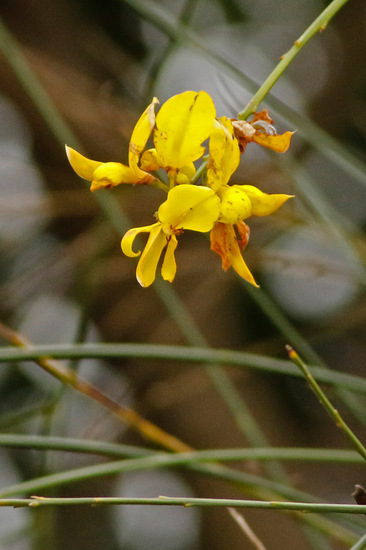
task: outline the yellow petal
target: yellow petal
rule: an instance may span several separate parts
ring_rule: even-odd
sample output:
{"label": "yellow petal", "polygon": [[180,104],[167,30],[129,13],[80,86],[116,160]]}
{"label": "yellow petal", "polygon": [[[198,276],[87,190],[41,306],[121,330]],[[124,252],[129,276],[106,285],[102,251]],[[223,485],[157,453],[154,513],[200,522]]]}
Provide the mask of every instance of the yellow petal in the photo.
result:
{"label": "yellow petal", "polygon": [[163,231],[161,222],[150,225],[131,229],[126,233],[122,239],[121,244],[122,251],[126,256],[133,257],[140,255],[141,251],[134,252],[133,247],[135,238],[141,233],[149,233],[149,237],[137,266],[136,277],[141,286],[146,287],[151,285],[155,279],[157,265],[159,261],[162,252],[167,243],[168,238]]}
{"label": "yellow petal", "polygon": [[151,225],[141,227],[133,228],[127,231],[123,237],[121,241],[121,247],[124,254],[129,257],[135,257],[140,255],[141,251],[134,252],[133,247],[134,241],[137,235],[141,233],[150,233],[156,230],[155,228],[161,228],[161,223],[156,223]]}
{"label": "yellow petal", "polygon": [[220,198],[220,214],[219,221],[233,225],[249,217],[252,213],[252,205],[249,197],[242,189],[243,186],[229,186],[225,185],[218,190],[217,193]]}
{"label": "yellow petal", "polygon": [[94,171],[104,163],[96,161],[86,158],[75,150],[68,146],[65,146],[67,156],[70,163],[75,172],[82,178],[92,182]]}
{"label": "yellow petal", "polygon": [[155,124],[155,105],[159,103],[158,99],[155,96],[152,101],[142,114],[136,124],[132,133],[129,145],[129,165],[137,164],[139,158],[147,143]]}
{"label": "yellow petal", "polygon": [[167,244],[167,237],[161,227],[155,226],[151,231],[146,245],[137,266],[136,277],[140,285],[144,287],[148,287],[153,283],[155,279],[157,266],[161,255],[164,248]]}
{"label": "yellow petal", "polygon": [[227,184],[231,176],[238,166],[240,161],[240,152],[238,142],[234,135],[232,123],[225,117],[221,117],[218,121],[214,121],[213,129],[210,135],[209,152],[209,161],[207,171],[207,184],[216,191],[223,185]]}
{"label": "yellow petal", "polygon": [[167,249],[165,255],[162,266],[161,271],[162,276],[164,280],[171,282],[174,280],[177,268],[175,258],[175,252],[178,243],[177,239],[175,235],[171,235],[170,239],[168,241]]}
{"label": "yellow petal", "polygon": [[219,198],[209,187],[200,187],[189,184],[182,184],[170,190],[166,201],[159,207],[158,214],[158,218],[164,225],[164,229],[167,233],[171,230],[172,234],[176,230],[183,229],[187,229],[204,232],[210,231],[219,214]]}
{"label": "yellow petal", "polygon": [[159,155],[163,160],[164,166],[178,169],[189,164],[202,156],[205,150],[202,144],[209,136],[212,128],[212,124],[216,114],[214,105],[210,96],[204,91],[199,92],[187,91],[172,97],[163,104],[156,117],[156,128],[154,132],[154,143]]}
{"label": "yellow petal", "polygon": [[254,278],[246,264],[242,256],[233,226],[228,224],[216,223],[210,234],[211,246],[211,250],[219,254],[222,260],[222,268],[226,271],[231,266],[243,279],[257,287],[258,286]]}
{"label": "yellow petal", "polygon": [[291,139],[294,132],[288,131],[283,134],[272,135],[260,132],[256,132],[252,139],[255,142],[276,152],[283,153],[287,151],[290,145]]}
{"label": "yellow petal", "polygon": [[94,171],[91,189],[93,191],[102,188],[108,188],[113,187],[122,183],[136,183],[136,177],[131,168],[120,163],[112,162],[108,162],[101,165]]}
{"label": "yellow petal", "polygon": [[259,216],[263,216],[270,215],[282,206],[288,199],[293,197],[293,195],[281,194],[267,194],[263,192],[255,186],[247,185],[233,185],[232,187],[237,189],[241,189],[245,193],[246,193],[250,200],[252,205],[252,215]]}
{"label": "yellow petal", "polygon": [[239,246],[236,242],[232,242],[232,249],[230,254],[230,258],[231,264],[234,270],[245,280],[254,286],[259,287],[254,278],[252,274],[246,264],[241,253]]}
{"label": "yellow petal", "polygon": [[92,183],[91,190],[94,191],[101,188],[108,188],[116,186],[120,184],[148,184],[154,182],[156,178],[150,174],[141,170],[137,172],[130,167],[120,163],[108,162],[109,163],[104,163],[95,170]]}

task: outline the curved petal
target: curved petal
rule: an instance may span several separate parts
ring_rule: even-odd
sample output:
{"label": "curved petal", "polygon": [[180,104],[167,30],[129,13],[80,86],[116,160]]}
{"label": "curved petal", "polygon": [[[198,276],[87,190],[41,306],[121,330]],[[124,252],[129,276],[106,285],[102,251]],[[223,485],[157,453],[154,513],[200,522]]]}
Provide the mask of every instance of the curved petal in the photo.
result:
{"label": "curved petal", "polygon": [[136,277],[140,285],[144,287],[148,287],[154,282],[156,274],[157,265],[163,250],[167,243],[167,237],[163,231],[159,223],[158,226],[154,227],[151,231],[146,245],[137,266]]}
{"label": "curved petal", "polygon": [[254,278],[252,274],[246,264],[241,253],[238,243],[235,241],[232,242],[232,247],[230,255],[230,261],[233,268],[238,274],[240,276],[245,280],[254,286],[259,287]]}
{"label": "curved petal", "polygon": [[243,279],[257,287],[258,286],[254,278],[246,264],[242,256],[238,242],[232,225],[220,223],[219,222],[214,225],[210,235],[211,245],[211,250],[219,254],[222,260],[222,268],[226,271],[231,266]]}
{"label": "curved petal", "polygon": [[177,239],[175,235],[171,235],[168,241],[167,249],[165,255],[162,266],[161,271],[162,276],[164,280],[171,282],[174,280],[177,268],[175,258],[175,251],[177,247],[178,243]]}
{"label": "curved petal", "polygon": [[217,193],[220,198],[220,214],[219,221],[224,223],[235,224],[249,217],[252,213],[252,206],[251,201],[247,194],[240,188],[243,186],[229,186],[225,185],[218,190]]}
{"label": "curved petal", "polygon": [[121,241],[121,247],[122,251],[126,256],[131,257],[135,257],[141,254],[141,251],[134,252],[133,247],[134,241],[137,235],[141,233],[149,233],[154,232],[162,227],[160,223],[156,223],[151,225],[141,227],[133,228],[127,231],[123,237]]}
{"label": "curved petal", "polygon": [[137,165],[139,158],[144,149],[154,127],[155,123],[155,105],[159,103],[158,99],[155,96],[152,101],[139,118],[132,133],[129,145],[129,163],[131,167]]}
{"label": "curved petal", "polygon": [[164,225],[167,232],[174,233],[175,230],[186,229],[202,232],[210,231],[219,214],[219,198],[209,187],[200,187],[189,184],[182,184],[170,190],[166,201],[159,206],[158,215],[159,219]]}
{"label": "curved petal", "polygon": [[260,132],[256,132],[253,137],[252,140],[258,144],[268,148],[276,152],[283,153],[287,151],[290,145],[291,139],[294,132],[288,131],[283,134],[277,134],[273,135]]}
{"label": "curved petal", "polygon": [[136,277],[141,286],[148,287],[155,281],[156,269],[162,252],[167,243],[167,237],[163,231],[160,223],[152,224],[154,225],[133,228],[126,232],[121,242],[121,247],[124,254],[129,257],[135,257],[140,255],[141,251],[134,252],[133,249],[134,239],[141,233],[149,233],[149,237],[138,263],[136,271]]}
{"label": "curved petal", "polygon": [[252,206],[252,215],[259,216],[263,216],[270,215],[282,206],[288,199],[293,197],[293,195],[281,194],[268,194],[263,192],[255,186],[247,185],[232,185],[233,188],[242,190],[249,198],[251,202]]}
{"label": "curved petal", "polygon": [[178,169],[200,158],[205,153],[202,144],[210,135],[213,121],[216,115],[215,106],[210,96],[204,91],[199,92],[187,91],[172,97],[163,104],[156,117],[156,128],[154,132],[154,143],[159,155],[163,160],[164,166]]}
{"label": "curved petal", "polygon": [[94,171],[104,163],[96,161],[86,158],[75,150],[70,147],[66,145],[65,147],[67,156],[70,163],[75,172],[82,178],[92,182]]}
{"label": "curved petal", "polygon": [[207,184],[216,191],[228,182],[231,176],[238,166],[240,161],[240,153],[238,141],[235,137],[232,122],[225,117],[221,117],[218,121],[214,121],[213,129],[210,136],[209,151],[209,161],[207,169]]}

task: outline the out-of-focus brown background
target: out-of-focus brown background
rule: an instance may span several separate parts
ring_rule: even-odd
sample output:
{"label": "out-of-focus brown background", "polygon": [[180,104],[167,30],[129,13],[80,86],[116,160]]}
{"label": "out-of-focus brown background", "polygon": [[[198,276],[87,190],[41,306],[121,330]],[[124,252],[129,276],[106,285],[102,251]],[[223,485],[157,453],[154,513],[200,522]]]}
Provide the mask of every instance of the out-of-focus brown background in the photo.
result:
{"label": "out-of-focus brown background", "polygon": [[[54,106],[75,136],[71,147],[81,143],[85,155],[97,160],[126,162],[128,142],[134,123],[153,95],[163,100],[186,89],[205,89],[213,96],[219,115],[235,116],[252,94],[187,43],[173,43],[127,3],[115,0],[3,0],[0,7],[3,51],[0,55],[0,307],[2,319],[37,343],[91,341],[187,344],[184,336],[153,288],[141,289],[135,280],[135,263],[120,254],[120,236],[105,217],[95,197],[69,167],[59,138],[52,132],[53,121],[44,119],[25,87],[33,80],[22,67],[16,75],[18,48]],[[233,182],[253,184],[268,192],[294,192],[298,197],[271,218],[250,221],[252,237],[244,256],[270,299],[331,368],[364,376],[366,307],[358,258],[364,259],[365,245],[362,235],[366,219],[366,189],[358,176],[320,153],[299,129],[293,140],[290,163],[249,146]],[[1,511],[0,547],[8,549],[151,549],[167,550],[252,548],[223,510],[71,509],[29,515],[20,511]],[[366,114],[365,26],[366,10],[364,0],[351,0],[324,31],[309,43],[273,90],[274,95],[301,116],[316,122],[359,160],[365,160]],[[196,448],[238,447],[247,445],[202,367],[128,360],[119,362],[81,361],[80,370],[108,393]],[[162,12],[187,23],[205,44],[222,55],[259,84],[326,4],[317,0],[269,1],[233,0],[186,2],[164,0],[158,4]],[[225,274],[203,235],[182,234],[177,255],[178,273],[173,287],[210,345],[282,357],[287,340],[231,272]],[[146,444],[94,406],[66,392],[30,363],[0,367],[0,427],[5,431],[106,439],[141,445]],[[229,374],[273,446],[344,446],[343,440],[303,383],[234,369]],[[67,487],[57,494],[154,496],[161,494],[230,497],[243,496],[233,488],[203,477],[171,472],[142,472],[120,478]],[[328,501],[350,502],[354,483],[366,482],[361,468],[293,464],[286,467],[295,486]],[[0,485],[64,468],[91,463],[79,456],[1,451]],[[244,514],[269,550],[287,548],[308,549],[309,543],[293,517],[253,512]],[[125,187],[113,191],[133,226],[150,224],[162,195],[154,189]],[[352,223],[351,243],[357,255],[343,249],[300,194],[303,177],[321,193],[340,216],[336,221],[347,234]],[[295,128],[293,121],[271,111],[279,130]],[[256,462],[237,466],[257,475],[264,471]],[[345,410],[353,427],[363,435],[362,423]]]}

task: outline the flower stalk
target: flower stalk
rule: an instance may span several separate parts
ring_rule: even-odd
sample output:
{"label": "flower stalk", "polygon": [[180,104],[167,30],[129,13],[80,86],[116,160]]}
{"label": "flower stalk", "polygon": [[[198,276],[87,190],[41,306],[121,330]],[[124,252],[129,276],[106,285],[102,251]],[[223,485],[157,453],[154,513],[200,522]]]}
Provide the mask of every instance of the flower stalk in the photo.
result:
{"label": "flower stalk", "polygon": [[248,117],[256,112],[260,104],[287,68],[306,44],[312,39],[314,35],[325,30],[329,22],[334,16],[349,0],[333,0],[323,11],[310,25],[294,43],[292,47],[282,56],[280,61],[260,87],[246,106],[238,115],[239,120],[246,120]]}

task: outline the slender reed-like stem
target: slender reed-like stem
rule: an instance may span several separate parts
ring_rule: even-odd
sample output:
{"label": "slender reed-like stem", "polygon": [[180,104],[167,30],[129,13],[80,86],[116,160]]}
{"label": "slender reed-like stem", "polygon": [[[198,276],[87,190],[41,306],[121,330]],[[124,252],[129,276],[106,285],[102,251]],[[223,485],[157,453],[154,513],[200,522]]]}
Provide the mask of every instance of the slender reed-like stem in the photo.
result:
{"label": "slender reed-like stem", "polygon": [[320,403],[326,410],[335,423],[338,428],[343,432],[357,452],[361,455],[364,460],[366,460],[366,449],[361,442],[349,427],[344,420],[337,409],[332,404],[324,393],[306,365],[299,356],[296,351],[291,348],[291,346],[286,346],[290,358],[294,363],[303,373],[309,386],[318,399]]}
{"label": "slender reed-like stem", "polygon": [[315,513],[361,514],[366,514],[366,505],[315,503],[272,501],[241,500],[237,499],[192,498],[186,498],[162,496],[155,498],[133,498],[111,497],[90,497],[68,498],[52,498],[36,496],[30,498],[18,499],[0,499],[0,507],[22,507],[61,506],[88,505],[92,506],[101,505],[144,505],[198,507],[229,507],[268,510],[276,510],[300,512]]}
{"label": "slender reed-like stem", "polygon": [[267,78],[244,109],[238,114],[238,118],[244,120],[257,111],[259,105],[263,100],[280,77],[301,50],[315,34],[325,29],[329,22],[338,11],[346,4],[348,0],[333,0],[315,20],[311,24],[295,42],[293,46],[282,56],[281,60]]}
{"label": "slender reed-like stem", "polygon": [[0,447],[20,449],[57,450],[58,451],[97,455],[112,458],[135,458],[151,456],[149,467],[154,466],[158,467],[162,464],[173,466],[188,465],[200,462],[218,461],[222,462],[235,461],[272,461],[307,462],[346,464],[362,464],[362,459],[355,451],[325,448],[277,447],[255,448],[235,448],[213,449],[184,452],[174,454],[166,452],[153,451],[147,448],[129,445],[112,443],[106,441],[66,438],[56,436],[12,434],[6,434],[0,434]]}
{"label": "slender reed-like stem", "polygon": [[[189,346],[124,343],[119,344],[103,343],[88,343],[84,344],[61,344],[35,345],[31,348],[22,348],[4,347],[0,348],[0,363],[13,362],[28,360],[35,360],[45,356],[58,359],[93,358],[102,358],[110,360],[118,360],[125,358],[152,360],[161,359],[160,366],[170,368],[174,361],[183,361],[187,363],[191,363],[190,367],[197,368],[202,363],[210,364],[214,363],[234,366],[238,368],[251,369],[272,374],[299,378],[303,376],[291,361],[239,351]],[[318,381],[328,384],[333,387],[338,387],[362,394],[366,394],[366,380],[362,377],[311,365],[312,372]]]}

